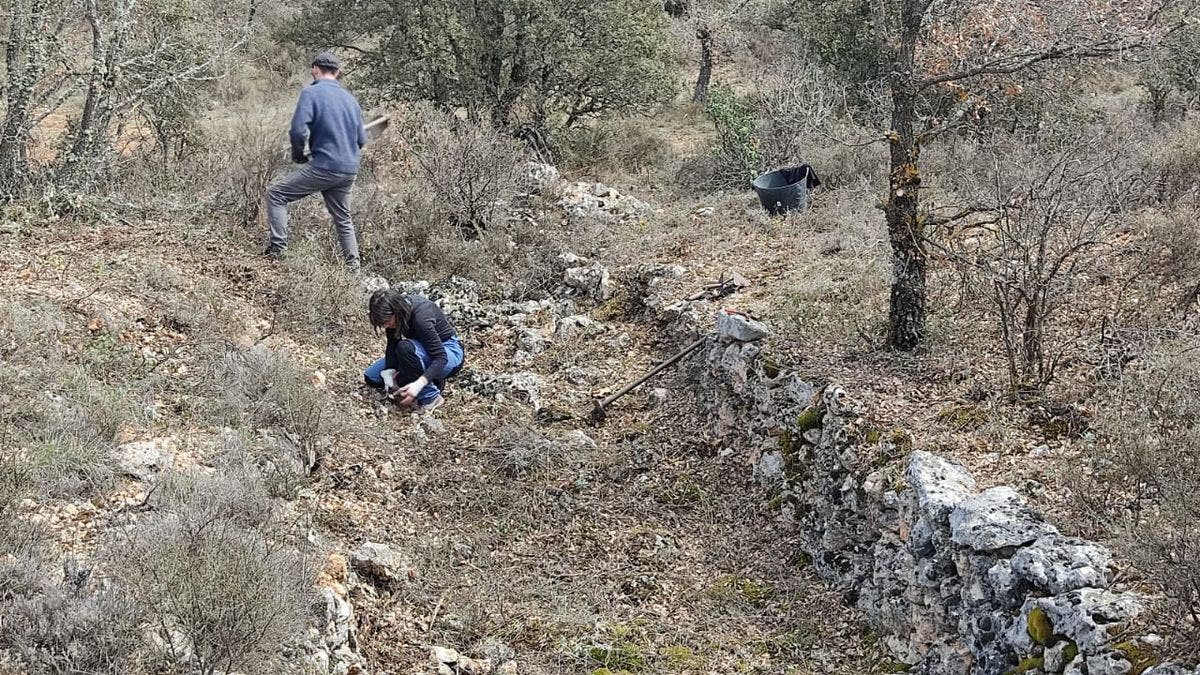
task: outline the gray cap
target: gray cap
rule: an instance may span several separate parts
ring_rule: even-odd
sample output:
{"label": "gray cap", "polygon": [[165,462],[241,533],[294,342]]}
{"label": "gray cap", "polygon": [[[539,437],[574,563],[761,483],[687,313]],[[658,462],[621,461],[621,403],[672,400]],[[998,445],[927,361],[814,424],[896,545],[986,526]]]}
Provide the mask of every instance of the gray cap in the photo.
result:
{"label": "gray cap", "polygon": [[332,52],[324,51],[315,56],[311,64],[313,66],[317,66],[327,70],[342,70],[342,63]]}

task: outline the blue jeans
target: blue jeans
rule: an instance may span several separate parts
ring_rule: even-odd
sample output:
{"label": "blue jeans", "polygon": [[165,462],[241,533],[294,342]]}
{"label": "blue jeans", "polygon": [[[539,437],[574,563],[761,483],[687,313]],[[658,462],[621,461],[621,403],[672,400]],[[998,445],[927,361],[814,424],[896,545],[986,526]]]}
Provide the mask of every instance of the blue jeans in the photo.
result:
{"label": "blue jeans", "polygon": [[[447,362],[441,373],[436,373],[434,379],[443,380],[463,364],[464,354],[460,341],[456,338],[452,338],[442,343],[447,355]],[[386,358],[382,358],[370,365],[364,372],[364,379],[374,386],[383,387],[382,373],[386,368]],[[440,389],[431,381],[427,386],[422,389],[417,398],[418,404],[424,405],[436,399],[440,394]],[[430,359],[424,346],[418,340],[406,340],[411,346],[419,362],[422,370],[428,366]]]}

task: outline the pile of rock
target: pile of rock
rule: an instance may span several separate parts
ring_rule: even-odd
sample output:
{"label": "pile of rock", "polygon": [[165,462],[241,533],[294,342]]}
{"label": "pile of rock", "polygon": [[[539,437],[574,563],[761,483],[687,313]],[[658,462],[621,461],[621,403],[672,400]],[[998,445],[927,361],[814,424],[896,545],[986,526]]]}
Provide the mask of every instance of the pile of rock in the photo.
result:
{"label": "pile of rock", "polygon": [[487,657],[476,659],[464,656],[454,649],[437,646],[431,647],[430,656],[430,664],[436,675],[516,675],[520,672],[517,663],[512,660],[512,650],[506,647],[491,645],[487,650],[492,653]]}
{"label": "pile of rock", "polygon": [[606,301],[613,296],[615,289],[608,270],[601,264],[571,253],[564,253],[558,257],[565,266],[561,279],[562,283],[555,293],[560,297],[583,297],[596,302]]}
{"label": "pile of rock", "polygon": [[329,558],[324,569],[317,579],[319,598],[314,607],[316,625],[309,629],[307,637],[299,646],[308,672],[324,675],[364,675],[370,671],[360,652],[357,637],[357,624],[354,614],[354,608],[349,599],[349,589],[357,582],[345,556],[333,553]]}
{"label": "pile of rock", "polygon": [[572,221],[602,221],[611,220],[624,221],[635,220],[649,213],[652,207],[635,197],[620,194],[612,188],[601,183],[576,182],[564,186],[563,195],[559,201],[559,205]]}
{"label": "pile of rock", "polygon": [[1064,535],[1028,507],[1017,492],[1005,486],[979,491],[971,474],[960,465],[924,451],[911,452],[901,475],[876,460],[901,454],[896,444],[865,425],[843,390],[833,385],[818,390],[766,359],[758,343],[744,341],[760,337],[761,328],[742,315],[722,315],[719,325],[721,339],[713,342],[697,380],[707,399],[715,402],[715,433],[748,455],[758,476],[781,494],[781,509],[800,527],[802,545],[820,576],[842,587],[897,658],[930,675],[1025,673],[1065,673],[1073,675],[1122,675],[1133,672],[1182,674],[1200,672],[1164,663],[1147,671],[1156,637],[1121,638],[1144,604],[1137,594],[1113,586],[1112,557],[1103,546]]}

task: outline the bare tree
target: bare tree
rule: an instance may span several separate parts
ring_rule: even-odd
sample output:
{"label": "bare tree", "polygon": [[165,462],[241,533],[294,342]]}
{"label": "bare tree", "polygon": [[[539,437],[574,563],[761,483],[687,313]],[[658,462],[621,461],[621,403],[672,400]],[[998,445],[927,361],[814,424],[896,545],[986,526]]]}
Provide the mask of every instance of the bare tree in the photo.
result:
{"label": "bare tree", "polygon": [[[1005,78],[1054,62],[1118,57],[1130,50],[1155,44],[1170,29],[1162,27],[1161,15],[1176,0],[1120,0],[1113,2],[1032,3],[1025,0],[991,0],[983,3],[960,0],[883,0],[870,4],[882,74],[888,84],[892,105],[891,126],[886,136],[890,146],[889,192],[883,205],[893,257],[894,276],[890,301],[888,344],[896,350],[914,350],[922,344],[925,338],[927,249],[924,241],[927,227],[946,220],[922,214],[920,195],[922,177],[920,155],[922,145],[963,121],[980,98],[966,87],[984,90]],[[939,95],[960,101],[949,115],[925,115],[923,103]]]}
{"label": "bare tree", "polygon": [[1065,357],[1072,353],[1077,339],[1056,322],[1063,308],[1080,299],[1090,273],[1098,269],[1110,248],[1111,225],[1132,191],[1138,190],[1142,182],[1119,168],[1130,164],[1117,161],[1113,152],[1089,152],[1079,145],[1053,155],[1044,167],[1032,166],[1024,154],[995,162],[994,186],[996,207],[992,214],[957,227],[955,236],[947,237],[945,247],[929,239],[963,268],[971,285],[987,302],[998,316],[1000,338],[1004,351],[1011,391],[1017,397],[1040,393],[1054,378]]}
{"label": "bare tree", "polygon": [[[24,191],[41,167],[58,186],[87,188],[106,165],[103,156],[111,145],[113,126],[135,115],[139,106],[158,93],[186,83],[194,88],[223,75],[230,59],[251,35],[257,0],[246,0],[239,12],[224,5],[201,3],[182,19],[157,2],[135,3],[130,0],[14,0],[8,20],[5,55],[4,116],[0,126],[0,200],[13,198]],[[30,161],[34,130],[54,114],[63,114],[66,102],[82,99],[80,111],[69,115],[61,152],[36,167]],[[167,33],[152,30],[168,21],[173,29]]]}
{"label": "bare tree", "polygon": [[699,70],[693,91],[692,102],[702,104],[707,101],[717,52],[721,40],[725,39],[729,29],[739,16],[744,13],[751,0],[688,0],[684,13],[694,30],[700,52]]}

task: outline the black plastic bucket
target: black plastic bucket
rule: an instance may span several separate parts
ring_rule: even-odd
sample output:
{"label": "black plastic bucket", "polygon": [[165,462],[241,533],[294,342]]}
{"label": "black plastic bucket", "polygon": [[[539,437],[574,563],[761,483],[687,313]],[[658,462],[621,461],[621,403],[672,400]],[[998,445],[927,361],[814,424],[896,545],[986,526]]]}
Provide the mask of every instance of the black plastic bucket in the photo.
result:
{"label": "black plastic bucket", "polygon": [[820,180],[809,165],[783,168],[762,174],[752,182],[752,186],[759,198],[763,208],[773,215],[779,215],[790,210],[802,210],[807,208],[809,192],[820,185]]}

